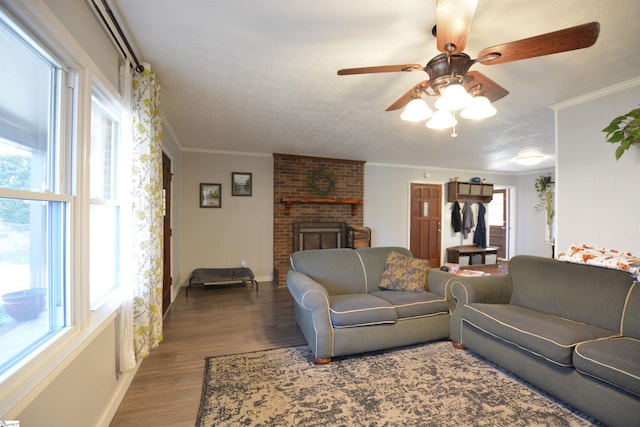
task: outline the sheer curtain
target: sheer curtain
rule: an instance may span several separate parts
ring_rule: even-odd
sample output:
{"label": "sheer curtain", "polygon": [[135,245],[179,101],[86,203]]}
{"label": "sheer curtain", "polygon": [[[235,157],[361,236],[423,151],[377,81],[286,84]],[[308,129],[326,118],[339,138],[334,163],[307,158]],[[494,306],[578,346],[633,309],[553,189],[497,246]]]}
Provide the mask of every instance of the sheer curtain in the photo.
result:
{"label": "sheer curtain", "polygon": [[131,110],[132,120],[132,180],[131,267],[130,281],[125,281],[121,316],[120,369],[124,372],[134,367],[137,360],[147,357],[151,349],[157,347],[162,338],[163,222],[161,123],[159,104],[159,84],[147,65],[145,70],[132,76]]}

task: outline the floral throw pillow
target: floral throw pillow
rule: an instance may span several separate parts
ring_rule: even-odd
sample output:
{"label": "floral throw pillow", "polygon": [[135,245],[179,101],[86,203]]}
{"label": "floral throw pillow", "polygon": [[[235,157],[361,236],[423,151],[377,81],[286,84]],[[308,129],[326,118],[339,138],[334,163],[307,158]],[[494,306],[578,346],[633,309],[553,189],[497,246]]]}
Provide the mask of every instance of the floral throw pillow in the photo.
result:
{"label": "floral throw pillow", "polygon": [[383,289],[403,291],[423,292],[427,292],[427,277],[430,267],[428,261],[414,258],[393,251],[388,254],[379,287]]}

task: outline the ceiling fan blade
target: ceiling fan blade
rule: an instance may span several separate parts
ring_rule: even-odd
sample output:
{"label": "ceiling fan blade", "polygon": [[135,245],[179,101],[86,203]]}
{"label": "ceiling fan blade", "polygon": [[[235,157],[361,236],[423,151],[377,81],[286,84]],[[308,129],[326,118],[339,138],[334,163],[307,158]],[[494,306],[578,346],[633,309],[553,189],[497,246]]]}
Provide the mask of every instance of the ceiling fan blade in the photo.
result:
{"label": "ceiling fan blade", "polygon": [[374,66],[370,67],[366,67],[352,68],[342,69],[338,70],[337,74],[340,75],[365,74],[372,73],[399,72],[407,72],[420,70],[424,69],[423,65],[417,64],[400,64],[398,65]]}
{"label": "ceiling fan blade", "polygon": [[386,109],[385,111],[392,111],[400,109],[409,103],[412,99],[412,95],[418,92],[421,92],[427,89],[429,80],[427,79],[415,85],[408,91]]}
{"label": "ceiling fan blade", "polygon": [[436,23],[437,49],[442,52],[459,53],[464,51],[477,5],[477,0],[436,0]]}
{"label": "ceiling fan blade", "polygon": [[473,87],[479,84],[482,84],[482,88],[485,92],[485,95],[492,103],[504,97],[510,93],[498,84],[481,73],[476,71],[467,72],[464,87],[469,91]]}
{"label": "ceiling fan blade", "polygon": [[[592,46],[596,41],[599,35],[600,25],[597,21],[537,36],[487,48],[481,51],[478,56],[481,60],[479,62],[486,65],[492,65],[531,58],[584,48]],[[488,54],[489,58],[481,59]]]}

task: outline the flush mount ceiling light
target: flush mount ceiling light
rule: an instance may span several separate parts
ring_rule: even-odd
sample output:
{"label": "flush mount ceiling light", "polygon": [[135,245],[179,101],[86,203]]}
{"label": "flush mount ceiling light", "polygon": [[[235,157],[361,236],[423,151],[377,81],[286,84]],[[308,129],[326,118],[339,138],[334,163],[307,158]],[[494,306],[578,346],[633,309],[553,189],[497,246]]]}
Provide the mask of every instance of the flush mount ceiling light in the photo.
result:
{"label": "flush mount ceiling light", "polygon": [[528,166],[537,164],[543,161],[544,157],[543,155],[539,154],[527,154],[529,155],[524,155],[516,158],[517,163],[521,165]]}

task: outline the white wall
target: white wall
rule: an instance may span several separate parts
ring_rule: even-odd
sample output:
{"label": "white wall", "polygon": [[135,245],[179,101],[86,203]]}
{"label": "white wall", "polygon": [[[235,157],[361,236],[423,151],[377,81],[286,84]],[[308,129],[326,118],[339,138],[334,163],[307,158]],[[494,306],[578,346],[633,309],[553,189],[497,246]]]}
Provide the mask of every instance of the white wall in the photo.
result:
{"label": "white wall", "polygon": [[[116,376],[116,335],[115,328],[116,322],[111,321],[96,335],[68,366],[58,373],[50,384],[30,403],[28,407],[17,416],[21,426],[29,427],[46,426],[59,427],[76,426],[95,426],[104,425],[112,419],[111,409],[109,403],[116,397],[120,379]],[[118,399],[115,405],[120,404]]]}
{"label": "white wall", "polygon": [[[483,172],[444,169],[425,167],[408,167],[366,163],[365,167],[364,186],[364,225],[372,228],[372,244],[376,246],[385,246],[390,245],[409,247],[410,209],[410,183],[418,183],[439,184],[443,186],[442,237],[442,256],[445,257],[447,247],[465,244],[473,244],[473,232],[469,234],[468,238],[463,240],[460,233],[453,233],[451,226],[451,203],[446,203],[446,183],[456,176],[465,181],[475,176],[486,178],[488,182],[498,186],[516,186],[516,177],[512,175],[490,174]],[[477,205],[473,204],[474,215],[477,215]]]}
{"label": "white wall", "polygon": [[640,96],[640,78],[556,106],[558,168],[557,173],[557,246],[560,251],[565,249],[572,243],[585,244],[615,249],[640,254],[640,146],[633,146],[616,162],[614,153],[617,146],[605,142],[605,134],[601,131],[614,118],[638,107]]}
{"label": "white wall", "polygon": [[43,0],[47,6],[57,17],[68,31],[73,34],[75,39],[82,48],[91,58],[113,87],[120,88],[119,75],[119,67],[122,61],[119,53],[114,46],[109,36],[103,28],[96,15],[90,8],[87,0]]}
{"label": "white wall", "polygon": [[517,176],[517,188],[516,205],[517,215],[515,253],[520,254],[534,255],[546,257],[551,257],[552,253],[551,245],[545,242],[545,236],[546,214],[544,209],[535,209],[539,202],[537,193],[535,189],[535,182],[541,175],[550,176],[555,180],[555,171],[552,169],[548,170],[543,170],[533,173],[521,175]]}
{"label": "white wall", "polygon": [[[182,172],[179,203],[181,212],[179,245],[181,286],[186,286],[190,272],[195,268],[210,267],[236,267],[245,259],[259,281],[272,281],[273,257],[273,161],[272,156],[198,152],[182,152]],[[544,244],[544,214],[534,211],[535,199],[534,181],[539,175],[533,175],[523,179],[514,175],[488,174],[483,172],[373,164],[365,164],[364,183],[364,224],[372,228],[372,244],[378,246],[386,245],[409,246],[409,224],[410,182],[443,184],[442,237],[442,256],[446,254],[446,247],[472,243],[473,232],[463,241],[460,233],[451,232],[451,204],[446,202],[446,182],[457,175],[462,181],[479,175],[497,186],[514,188],[520,185],[530,186],[530,191],[522,191],[525,197],[517,199],[514,225],[518,233],[522,230],[528,231],[524,237],[518,237],[513,253],[525,253],[550,257],[550,248]],[[199,207],[199,183],[221,183],[223,192],[221,209]],[[231,197],[231,172],[253,172],[253,197]],[[520,226],[520,205],[540,219],[526,219],[525,227]]]}
{"label": "white wall", "polygon": [[[214,268],[239,267],[243,259],[259,281],[270,281],[273,277],[273,156],[261,155],[241,155],[199,152],[182,152],[182,178],[180,195],[181,213],[181,226],[180,245],[181,259],[180,276],[184,287],[192,270],[196,268]],[[200,183],[222,183],[221,208],[199,208],[199,187]],[[251,172],[253,181],[252,196],[231,196],[231,172]]]}

